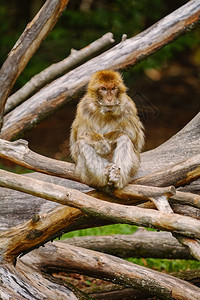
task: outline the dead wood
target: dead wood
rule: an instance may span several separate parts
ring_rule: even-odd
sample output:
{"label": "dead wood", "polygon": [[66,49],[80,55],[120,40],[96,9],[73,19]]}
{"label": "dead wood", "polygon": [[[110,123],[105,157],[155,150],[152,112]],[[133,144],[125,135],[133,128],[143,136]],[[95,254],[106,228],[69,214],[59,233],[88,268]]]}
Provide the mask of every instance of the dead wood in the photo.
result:
{"label": "dead wood", "polygon": [[123,285],[136,288],[144,291],[148,294],[157,296],[160,299],[181,299],[185,300],[198,299],[199,297],[200,289],[186,282],[172,276],[145,268],[109,255],[90,250],[77,247],[58,242],[53,242],[52,244],[48,244],[43,248],[38,249],[20,259],[22,263],[33,266],[33,265],[40,269],[46,270],[47,273],[52,269],[54,273],[61,268],[65,271],[70,271],[78,273],[83,273],[87,275],[104,279]]}
{"label": "dead wood", "polygon": [[[97,217],[108,220],[115,223],[123,223],[147,227],[157,228],[158,230],[172,231],[178,234],[182,234],[188,237],[196,238],[200,238],[200,221],[192,218],[175,214],[171,214],[163,212],[159,212],[151,209],[147,210],[139,207],[133,207],[112,203],[106,202],[102,200],[98,200],[88,195],[82,193],[78,191],[49,183],[44,182],[34,179],[28,179],[24,176],[10,173],[6,171],[0,170],[0,185],[6,187],[13,188],[28,193],[62,204],[71,206],[79,209],[90,216]],[[46,219],[40,218],[35,222],[34,220],[17,226],[8,231],[0,233],[2,249],[2,254],[6,260],[13,260],[21,253],[26,251],[46,241],[52,234],[61,230],[65,217],[60,218],[60,217],[54,215],[54,226],[52,226],[52,220],[49,214],[44,218]],[[81,213],[75,209],[75,218]],[[70,223],[73,219],[74,213],[68,220]],[[60,219],[60,223],[55,223],[57,219]],[[66,213],[63,208],[63,213]],[[74,212],[71,209],[71,214]]]}
{"label": "dead wood", "polygon": [[129,300],[151,300],[155,299],[155,297],[151,297],[144,292],[136,290],[136,289],[124,287],[118,285],[114,285],[114,288],[112,284],[108,284],[107,286],[101,286],[99,289],[98,287],[91,289],[93,288],[90,288],[86,289],[86,291],[89,295],[93,297],[97,300],[122,300],[120,299]]}
{"label": "dead wood", "polygon": [[117,235],[119,234],[104,236],[87,236],[70,238],[62,240],[62,242],[79,247],[80,247],[109,254],[123,258],[136,257],[152,258],[185,259],[193,259],[193,257],[186,248],[181,245],[169,232],[162,232],[148,231],[144,229],[138,229],[134,234],[128,235]]}
{"label": "dead wood", "polygon": [[192,193],[177,191],[176,190],[176,194],[170,197],[171,199],[176,201],[177,199],[179,203],[188,204],[198,208],[200,208],[200,195],[199,195]]}
{"label": "dead wood", "polygon": [[120,69],[135,64],[144,59],[162,47],[171,42],[176,38],[185,33],[192,28],[198,23],[200,16],[200,9],[198,0],[192,0],[187,3],[152,26],[143,32],[132,38],[124,40],[113,48],[94,58],[51,83],[46,87],[42,89],[28,100],[16,108],[11,112],[5,116],[4,123],[0,137],[8,140],[13,139],[21,134],[46,117],[56,109],[71,99],[71,97],[81,89],[88,81],[92,73],[101,69]]}
{"label": "dead wood", "polygon": [[[48,214],[53,209],[59,206],[59,204],[44,199],[11,189],[0,187],[0,199],[1,197],[0,206],[0,230],[5,230],[10,228],[10,227],[18,225],[33,218],[36,215]],[[87,192],[91,189],[85,185],[77,182],[64,179],[53,176],[48,176],[44,174],[38,173],[28,173],[23,175],[29,178],[29,177],[37,179],[41,181],[48,182],[67,187],[79,190],[83,192]],[[66,206],[64,208],[62,205],[62,209],[68,210],[70,214],[70,211]],[[85,218],[85,224],[87,221]]]}
{"label": "dead wood", "polygon": [[[200,259],[198,242],[191,238],[200,238],[200,220],[189,217],[174,214],[168,201],[169,197],[174,201],[187,201],[191,204],[199,205],[199,198],[191,193],[186,195],[181,190],[176,198],[174,187],[168,185],[180,186],[195,181],[200,177],[199,160],[199,147],[200,143],[199,128],[199,113],[183,130],[163,146],[157,148],[152,155],[156,154],[153,169],[148,160],[152,153],[142,154],[143,175],[139,172],[137,177],[143,177],[134,182],[141,185],[129,185],[124,192],[116,191],[117,195],[128,199],[151,200],[161,212],[154,210],[107,202],[62,185],[62,179],[58,179],[57,184],[41,181],[25,176],[13,174],[0,169],[0,184],[4,193],[10,188],[46,199],[63,205],[53,205],[54,209],[43,214],[34,213],[32,219],[0,233],[1,255],[1,273],[0,289],[3,297],[11,297],[15,299],[72,299],[85,298],[72,291],[66,285],[62,286],[48,274],[52,271],[69,270],[103,278],[126,286],[135,288],[163,299],[199,299],[199,289],[183,281],[121,260],[115,257],[60,243],[47,244],[45,249],[41,248],[19,259],[15,268],[11,265],[20,254],[24,254],[67,231],[93,226],[98,226],[111,223],[124,223],[155,228],[172,232],[181,243],[189,248],[196,258]],[[182,7],[136,37],[128,40],[124,38],[120,44],[108,51],[58,79],[7,115],[1,137],[11,139],[28,129],[66,102],[87,83],[91,73],[101,68],[119,69],[138,62],[166,44],[170,42],[196,24],[200,17],[200,7],[197,0],[192,0]],[[2,116],[5,101],[14,82],[41,41],[53,26],[68,1],[54,1],[55,6],[51,3],[43,16],[43,9],[39,13],[28,27],[11,52],[0,72],[0,80],[3,73],[8,83],[2,91],[2,99],[0,109],[0,115]],[[78,180],[73,173],[73,165],[60,162],[55,172],[54,169],[56,161],[49,159],[42,163],[43,157],[30,151],[25,142],[10,143],[0,140],[0,155],[32,169],[41,171],[45,173]],[[12,75],[6,69],[7,64],[11,64],[15,59],[16,67]],[[43,200],[34,206],[36,210],[42,205],[45,212],[47,203]],[[44,19],[44,24],[40,27],[38,33],[34,28],[35,24]],[[30,44],[26,43],[28,30]],[[162,182],[157,179],[162,176],[166,178]],[[143,180],[149,186],[141,186]],[[158,173],[162,166],[167,168]],[[25,196],[30,200],[36,197]],[[27,47],[22,47],[25,41]],[[173,183],[168,184],[172,178]],[[47,273],[44,277],[42,272]],[[49,18],[47,22],[46,14]],[[154,171],[158,172],[150,175]]]}
{"label": "dead wood", "polygon": [[[100,300],[108,299],[111,300],[119,300],[123,299],[138,300],[152,300],[156,298],[151,298],[144,292],[131,288],[127,288],[117,285],[109,284],[98,287],[84,288],[85,293],[86,292],[93,297]],[[200,285],[200,271],[197,269],[192,269],[194,270],[189,270],[171,273],[169,274],[179,278],[187,281],[199,287]]]}
{"label": "dead wood", "polygon": [[192,217],[193,218],[200,219],[200,210],[196,208],[189,205],[184,205],[186,204],[182,205],[184,204],[175,203],[172,201],[170,201],[170,205],[175,213],[183,215]]}
{"label": "dead wood", "polygon": [[[173,154],[173,160],[180,160],[180,156],[181,150],[180,143],[179,146],[179,151],[175,154],[173,145],[176,145],[176,141],[178,144],[180,139],[182,140],[184,148],[187,152],[188,143],[189,143],[191,152],[190,155],[199,152],[198,141],[197,135],[199,128],[199,123],[195,123],[199,120],[200,113],[179,133],[171,139],[175,143],[171,143],[170,140],[164,145],[169,144]],[[18,210],[18,215],[16,215],[17,212],[11,208],[10,207],[8,198],[8,202],[5,202],[5,210],[0,210],[4,213],[7,209],[7,214],[11,209],[11,214],[15,215],[18,219],[19,213],[23,214],[23,220],[27,218],[21,211],[25,208],[25,213],[27,213],[28,220],[32,214],[39,213],[39,212],[43,206],[46,210],[50,206],[52,209],[52,206],[44,200],[36,198],[37,200],[35,202],[35,198],[15,191],[6,190],[4,195],[4,199],[11,191],[10,197],[17,197],[22,199],[22,205],[23,209],[22,210],[21,205]],[[153,151],[145,152],[142,156],[141,171],[144,165],[144,172],[147,172],[149,163],[151,168],[151,162],[156,159],[156,163],[153,164],[159,166],[165,163],[163,156],[167,161],[168,157],[165,149],[162,145],[156,149]],[[15,154],[19,152],[20,153],[17,149],[22,149],[21,156],[28,157],[28,151],[23,152],[26,147],[23,144],[19,147],[10,148],[10,144],[14,143],[9,143],[5,145],[8,147],[8,154],[10,150],[10,158],[11,156],[15,157]],[[61,231],[64,232],[68,231],[67,223],[65,227],[63,222],[63,228],[55,228],[51,234],[54,238],[56,235],[56,230],[58,229],[57,236],[59,235]],[[47,176],[48,180],[52,182],[56,181],[57,184],[64,184],[68,181],[54,177]],[[79,221],[76,226],[77,219],[78,221],[80,216],[82,216],[81,212],[74,220],[73,227],[71,223],[71,228],[76,228],[77,230],[79,225],[80,227]],[[117,222],[119,220],[109,220],[104,220],[104,224],[109,223]],[[41,241],[41,244],[48,240],[48,237],[44,235],[44,237]],[[103,224],[100,222],[94,222],[94,219],[90,219],[95,223],[92,224],[97,226]],[[86,222],[85,227],[89,226],[88,222],[91,220],[87,218],[83,220]],[[26,203],[26,196],[28,201],[29,197],[31,201],[35,205]],[[76,187],[77,184],[79,189],[82,185],[74,182],[75,183],[70,183],[76,185],[72,187]],[[3,221],[5,225],[3,226],[7,226],[8,222],[4,217]],[[196,214],[198,219],[198,212],[192,212],[192,217]],[[16,219],[12,219],[14,220],[10,220],[10,225],[14,223]],[[16,208],[19,202],[16,198],[15,206]],[[176,206],[180,212],[180,205]],[[194,128],[193,134],[190,135],[191,131]],[[34,242],[34,247],[39,241]],[[84,186],[84,190],[88,190],[86,186]],[[4,149],[4,153],[6,153],[6,146]],[[40,161],[42,161],[44,157],[41,157]],[[150,159],[149,153],[152,155]],[[155,150],[156,155],[153,154]],[[38,160],[34,156],[35,160]],[[39,176],[36,174],[36,178]],[[196,196],[194,195],[194,201]],[[27,155],[22,155],[26,153]],[[188,208],[188,213],[190,213]],[[2,215],[5,216],[5,213]],[[149,171],[151,170],[149,167]],[[183,136],[185,139],[184,141]],[[57,186],[56,189],[57,192]],[[1,194],[2,197],[2,191]],[[171,151],[170,154],[171,156]],[[27,206],[27,211],[26,209]],[[20,217],[19,220],[20,222]]]}
{"label": "dead wood", "polygon": [[29,60],[38,48],[43,40],[56,23],[59,17],[65,8],[69,0],[57,0],[55,1],[47,0],[43,6],[33,20],[29,23],[24,31],[12,49],[2,67],[0,71],[0,129],[1,129],[3,122],[4,109],[5,103],[10,92],[16,80],[25,67]]}
{"label": "dead wood", "polygon": [[[132,182],[135,184],[140,184],[156,186],[179,185],[184,182],[186,183],[198,177],[200,172],[199,167],[200,132],[200,113],[192,120],[178,133],[162,145],[153,150],[141,154],[141,164],[137,176],[136,174],[137,179]],[[35,153],[29,149],[26,141],[20,140],[12,143],[0,139],[0,156],[10,160],[25,167],[42,172],[74,180],[78,180],[77,176],[74,175],[74,165],[69,163],[51,159]],[[178,165],[181,161],[184,163],[180,166]],[[145,177],[146,178],[138,178],[138,177]]]}
{"label": "dead wood", "polygon": [[53,64],[38,74],[31,78],[31,80],[26,83],[22,88],[10,96],[7,100],[5,107],[5,113],[9,112],[15,107],[26,100],[29,96],[38,91],[38,90],[49,82],[53,80],[57,77],[65,73],[85,60],[85,59],[90,57],[101,50],[106,46],[114,42],[113,35],[112,33],[107,33],[100,38],[89,45],[78,51],[73,49],[72,48],[71,53],[68,57],[61,61]]}
{"label": "dead wood", "polygon": [[[200,154],[200,111],[186,126],[171,138],[167,141],[158,147],[152,150],[146,152],[141,155],[141,166],[139,169],[137,176],[137,180],[132,182],[138,184],[144,184],[142,177],[170,166],[179,162],[193,157]],[[168,184],[169,176],[165,180],[165,176],[164,177],[160,172],[160,176],[155,177],[153,175],[151,180],[150,176],[148,180],[148,185],[160,186],[171,185]],[[145,179],[145,183],[147,186],[147,182]],[[179,177],[178,181],[182,180]]]}
{"label": "dead wood", "polygon": [[162,169],[162,170],[156,172],[144,177],[145,178],[139,178],[132,182],[139,184],[141,184],[145,182],[146,185],[151,185],[151,184],[156,182],[156,186],[162,186],[169,185],[173,183],[176,187],[184,185],[189,183],[194,180],[198,179],[200,176],[200,154],[197,155],[192,157],[186,160]]}
{"label": "dead wood", "polygon": [[[189,216],[196,219],[200,219],[200,210],[196,208],[189,205],[182,204],[176,203],[174,203],[174,201],[170,199],[170,201],[169,199],[170,205],[173,211],[174,212],[181,215]],[[154,202],[146,202],[141,204],[137,204],[138,207],[150,209],[156,209],[156,206],[152,203]]]}
{"label": "dead wood", "polygon": [[[176,232],[173,232],[174,238],[175,236],[180,243],[188,248],[192,256],[196,258],[198,260],[200,260],[200,244],[198,240],[187,238],[181,235]],[[151,200],[159,211],[171,214],[173,214],[173,211],[170,205],[169,204],[168,199],[166,195],[162,195],[164,196],[156,197],[152,198]],[[197,164],[197,174],[200,171],[199,164]],[[193,173],[194,172],[188,171],[186,177],[190,177],[189,173]],[[196,170],[194,173],[195,175],[196,177]],[[177,180],[177,178],[174,179]]]}
{"label": "dead wood", "polygon": [[82,299],[85,300],[89,300],[82,292],[80,298],[80,292],[79,292],[70,287],[66,284],[55,279],[52,276],[44,275],[42,271],[37,269],[37,267],[30,264],[28,265],[23,263],[19,261],[16,267],[12,265],[8,264],[2,264],[0,270],[0,276],[1,280],[0,285],[0,295],[2,300],[6,299],[23,300],[27,299],[34,300],[59,299],[74,300]]}
{"label": "dead wood", "polygon": [[75,180],[79,182],[79,178],[74,174],[74,164],[49,158],[45,156],[36,153],[32,151],[28,148],[28,142],[21,139],[13,142],[9,142],[0,138],[0,157],[5,158],[17,164],[29,169],[40,172],[66,178]]}

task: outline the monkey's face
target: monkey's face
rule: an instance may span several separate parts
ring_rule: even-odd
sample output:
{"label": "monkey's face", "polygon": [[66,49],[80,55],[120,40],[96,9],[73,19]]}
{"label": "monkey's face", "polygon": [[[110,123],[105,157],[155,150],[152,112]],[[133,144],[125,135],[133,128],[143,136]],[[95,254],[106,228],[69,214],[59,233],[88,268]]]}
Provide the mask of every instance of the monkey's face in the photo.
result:
{"label": "monkey's face", "polygon": [[118,95],[119,97],[119,89],[114,85],[107,86],[109,85],[105,86],[101,86],[97,91],[98,97],[98,103],[104,111],[105,112],[114,111],[117,106],[119,105],[120,101]]}

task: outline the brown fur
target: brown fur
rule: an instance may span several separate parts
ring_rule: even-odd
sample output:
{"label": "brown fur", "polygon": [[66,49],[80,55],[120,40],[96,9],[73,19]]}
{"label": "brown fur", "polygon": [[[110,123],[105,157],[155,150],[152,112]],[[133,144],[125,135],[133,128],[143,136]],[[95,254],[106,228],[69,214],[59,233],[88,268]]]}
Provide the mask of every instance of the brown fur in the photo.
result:
{"label": "brown fur", "polygon": [[76,171],[83,181],[90,185],[101,187],[109,185],[117,188],[121,188],[130,181],[137,170],[139,165],[139,154],[142,148],[144,142],[143,127],[138,117],[136,106],[126,93],[126,88],[119,73],[109,70],[105,70],[94,73],[89,83],[87,92],[78,104],[76,117],[72,125],[70,140],[70,144],[71,154],[76,164]]}

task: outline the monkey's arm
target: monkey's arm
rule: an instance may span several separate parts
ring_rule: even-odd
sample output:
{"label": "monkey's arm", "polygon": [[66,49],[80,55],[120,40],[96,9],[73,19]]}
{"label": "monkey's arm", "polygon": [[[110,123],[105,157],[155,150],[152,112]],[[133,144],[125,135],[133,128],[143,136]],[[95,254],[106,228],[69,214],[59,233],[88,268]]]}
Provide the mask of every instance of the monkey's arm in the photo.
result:
{"label": "monkey's arm", "polygon": [[109,142],[103,137],[104,136],[93,131],[87,131],[80,135],[78,139],[80,140],[84,140],[87,144],[95,149],[96,153],[102,157],[106,157],[111,154],[112,148]]}

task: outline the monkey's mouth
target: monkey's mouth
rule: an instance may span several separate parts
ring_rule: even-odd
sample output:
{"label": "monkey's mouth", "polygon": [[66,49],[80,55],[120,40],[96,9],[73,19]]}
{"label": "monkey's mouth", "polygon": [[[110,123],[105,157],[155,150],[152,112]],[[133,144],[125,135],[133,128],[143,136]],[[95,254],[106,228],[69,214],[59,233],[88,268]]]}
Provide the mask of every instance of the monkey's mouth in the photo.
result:
{"label": "monkey's mouth", "polygon": [[115,108],[119,106],[119,104],[101,104],[99,105],[103,108],[107,108],[110,109]]}
{"label": "monkey's mouth", "polygon": [[102,113],[105,113],[103,114],[108,113],[114,113],[117,109],[118,106],[116,105],[102,105],[101,108]]}

